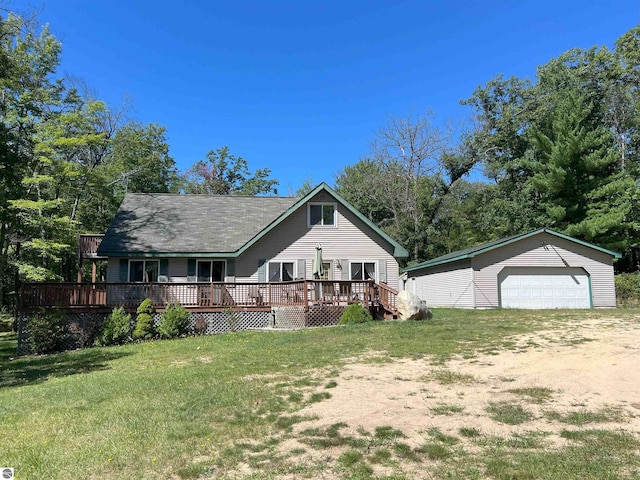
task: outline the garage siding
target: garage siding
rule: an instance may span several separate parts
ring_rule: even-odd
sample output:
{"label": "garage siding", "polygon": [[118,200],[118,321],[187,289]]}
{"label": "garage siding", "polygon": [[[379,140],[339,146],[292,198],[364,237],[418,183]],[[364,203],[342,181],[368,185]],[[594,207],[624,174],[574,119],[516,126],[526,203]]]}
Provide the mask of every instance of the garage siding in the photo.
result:
{"label": "garage siding", "polygon": [[406,289],[415,293],[431,307],[446,307],[473,308],[473,273],[469,259],[449,264],[433,267],[411,272]]}
{"label": "garage siding", "polygon": [[582,267],[590,275],[591,281],[593,307],[616,307],[612,259],[610,255],[546,233],[541,234],[526,238],[477,256],[472,259],[475,282],[475,308],[494,308],[499,307],[499,274],[506,267]]}

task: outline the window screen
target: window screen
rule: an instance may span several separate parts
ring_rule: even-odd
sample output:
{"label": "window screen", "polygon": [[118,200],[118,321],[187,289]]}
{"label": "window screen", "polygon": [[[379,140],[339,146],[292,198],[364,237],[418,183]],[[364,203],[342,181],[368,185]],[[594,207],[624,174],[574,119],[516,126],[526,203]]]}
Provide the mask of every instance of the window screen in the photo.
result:
{"label": "window screen", "polygon": [[335,225],[335,204],[309,204],[309,225],[312,226],[319,225],[328,226]]}

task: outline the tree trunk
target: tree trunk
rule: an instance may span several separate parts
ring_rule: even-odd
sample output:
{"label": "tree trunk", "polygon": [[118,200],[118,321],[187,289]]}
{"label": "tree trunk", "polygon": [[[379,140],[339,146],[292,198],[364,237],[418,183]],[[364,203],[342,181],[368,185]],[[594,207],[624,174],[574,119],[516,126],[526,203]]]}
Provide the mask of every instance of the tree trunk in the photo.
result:
{"label": "tree trunk", "polygon": [[7,305],[7,286],[10,281],[11,276],[7,270],[8,260],[8,248],[6,232],[6,224],[3,220],[0,226],[0,307],[3,307]]}

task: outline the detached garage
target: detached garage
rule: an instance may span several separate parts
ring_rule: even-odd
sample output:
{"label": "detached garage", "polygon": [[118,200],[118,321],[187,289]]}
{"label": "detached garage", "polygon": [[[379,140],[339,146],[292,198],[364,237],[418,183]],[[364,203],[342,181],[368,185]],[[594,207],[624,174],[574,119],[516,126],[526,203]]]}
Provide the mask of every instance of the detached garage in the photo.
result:
{"label": "detached garage", "polygon": [[530,309],[616,307],[613,268],[613,260],[621,255],[617,253],[548,229],[540,229],[534,231],[487,243],[445,255],[403,270],[404,288],[415,293],[433,307],[488,308],[526,308]]}

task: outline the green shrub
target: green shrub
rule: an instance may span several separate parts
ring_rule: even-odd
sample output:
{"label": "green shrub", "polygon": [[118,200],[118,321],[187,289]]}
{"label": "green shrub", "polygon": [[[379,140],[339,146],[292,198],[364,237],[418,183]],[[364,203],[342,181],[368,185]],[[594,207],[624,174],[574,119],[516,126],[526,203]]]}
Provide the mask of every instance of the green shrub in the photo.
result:
{"label": "green shrub", "polygon": [[136,313],[141,314],[145,313],[150,315],[154,315],[156,312],[156,310],[151,299],[147,298],[141,302],[141,303],[137,309]]}
{"label": "green shrub", "polygon": [[157,312],[151,300],[147,298],[143,301],[137,309],[136,325],[132,335],[133,340],[148,340],[153,338],[155,334],[155,328],[153,319],[153,315]]}
{"label": "green shrub", "polygon": [[637,273],[624,273],[615,275],[615,284],[616,296],[619,302],[623,304],[631,304],[635,305],[640,304],[640,273],[636,272]]}
{"label": "green shrub", "polygon": [[155,334],[155,330],[153,318],[152,316],[146,313],[138,314],[136,321],[136,325],[132,333],[133,340],[148,340],[153,338]]}
{"label": "green shrub", "polygon": [[168,304],[162,316],[158,329],[159,334],[164,338],[175,338],[187,334],[190,326],[188,311],[181,304]]}
{"label": "green shrub", "polygon": [[100,334],[96,341],[96,345],[104,346],[113,345],[119,345],[131,340],[132,324],[131,319],[131,315],[126,312],[123,307],[118,307],[113,309],[112,313],[107,318],[103,324]]}
{"label": "green shrub", "polygon": [[340,324],[352,324],[369,322],[373,320],[371,313],[360,304],[356,303],[348,306],[345,310],[340,319]]}
{"label": "green shrub", "polygon": [[67,323],[62,313],[58,311],[41,311],[30,318],[26,325],[25,332],[28,337],[32,352],[36,354],[43,354],[63,351],[68,340],[71,340]]}

